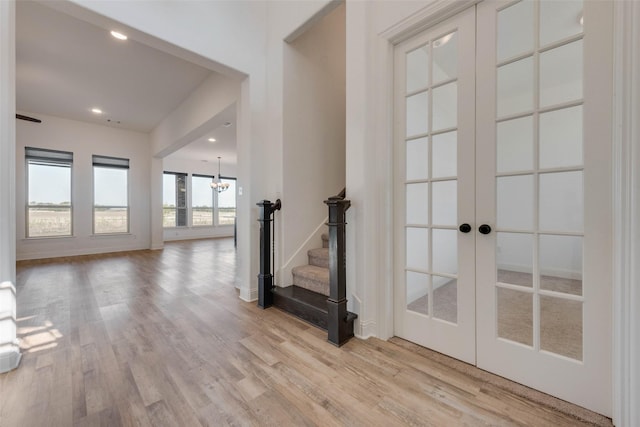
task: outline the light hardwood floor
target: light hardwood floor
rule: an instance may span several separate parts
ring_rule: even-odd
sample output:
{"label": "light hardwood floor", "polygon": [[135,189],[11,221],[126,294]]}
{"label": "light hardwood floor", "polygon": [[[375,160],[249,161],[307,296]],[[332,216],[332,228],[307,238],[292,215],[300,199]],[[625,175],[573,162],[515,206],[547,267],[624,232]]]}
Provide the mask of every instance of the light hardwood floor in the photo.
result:
{"label": "light hardwood floor", "polygon": [[585,419],[581,421],[552,407],[563,408],[561,403],[420,347],[398,340],[354,339],[340,349],[326,342],[326,333],[274,309],[259,310],[255,303],[242,302],[235,289],[235,255],[232,238],[168,243],[163,251],[144,251],[18,263],[18,327],[24,354],[20,368],[0,376],[0,426],[109,426],[130,425],[153,426],[292,425],[357,426],[430,425],[435,426],[518,425],[559,426],[584,424],[584,420],[606,425],[609,420],[567,404],[564,409]]}

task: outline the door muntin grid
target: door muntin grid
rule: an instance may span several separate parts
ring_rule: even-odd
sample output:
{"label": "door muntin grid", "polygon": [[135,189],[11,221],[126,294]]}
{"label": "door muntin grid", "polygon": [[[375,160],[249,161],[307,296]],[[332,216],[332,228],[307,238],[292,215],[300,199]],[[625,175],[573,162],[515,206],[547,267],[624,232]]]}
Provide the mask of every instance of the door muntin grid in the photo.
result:
{"label": "door muntin grid", "polygon": [[457,281],[458,277],[457,216],[458,72],[458,30],[453,30],[429,39],[422,45],[406,53],[405,126],[405,243],[405,293],[407,310],[451,323],[457,323]]}
{"label": "door muntin grid", "polygon": [[561,355],[578,361],[582,360],[583,312],[584,298],[582,294],[584,222],[584,172],[582,123],[583,89],[583,35],[581,22],[582,2],[536,2],[524,0],[507,6],[497,11],[496,114],[496,282],[495,289],[496,311],[495,325],[497,337],[540,351]]}

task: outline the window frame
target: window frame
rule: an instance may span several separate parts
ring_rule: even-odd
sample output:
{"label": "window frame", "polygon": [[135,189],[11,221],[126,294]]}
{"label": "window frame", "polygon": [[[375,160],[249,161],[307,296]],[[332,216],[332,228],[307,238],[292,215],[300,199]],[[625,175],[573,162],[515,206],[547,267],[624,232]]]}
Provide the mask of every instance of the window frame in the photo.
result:
{"label": "window frame", "polygon": [[[214,207],[215,211],[214,216],[214,223],[216,227],[227,227],[234,226],[234,223],[226,224],[221,224],[219,216],[220,209],[219,202],[219,194],[222,194],[214,191],[215,195],[214,196]],[[222,180],[234,181],[233,188],[235,192],[234,197],[234,208],[236,211],[236,215],[234,215],[234,222],[237,215],[237,178],[235,177],[219,175],[219,179]]]}
{"label": "window frame", "polygon": [[[92,155],[93,188],[92,229],[92,233],[94,236],[130,234],[130,206],[131,202],[130,197],[130,182],[129,177],[130,163],[130,159],[109,156],[97,155]],[[126,231],[106,232],[96,232],[96,198],[95,187],[96,179],[95,177],[96,167],[112,169],[126,170],[126,184],[127,198],[126,196],[127,206],[121,206],[112,205],[106,206],[98,206],[101,208],[111,209],[112,208],[126,208]]]}
{"label": "window frame", "polygon": [[[173,175],[175,184],[175,202],[176,206],[172,207],[168,207],[164,206],[164,194],[163,197],[163,229],[189,228],[189,199],[188,178],[189,174],[184,172],[163,171],[163,188],[164,186],[164,175]],[[171,226],[165,226],[164,223],[165,210],[174,210],[175,225]],[[178,179],[180,177],[184,177],[184,206],[179,206],[179,198],[180,188]],[[184,210],[184,225],[178,225],[178,211],[182,209]]]}
{"label": "window frame", "polygon": [[[73,152],[25,146],[25,192],[25,239],[50,239],[74,237],[74,204],[73,200],[74,188]],[[31,205],[30,200],[29,186],[31,181],[30,170],[30,164],[55,167],[64,167],[69,169],[69,205],[47,205],[47,207],[69,210],[69,234],[45,235],[32,236],[30,232],[30,209],[35,208],[41,208],[43,205]],[[59,157],[54,157],[55,153]]]}
{"label": "window frame", "polygon": [[215,223],[216,215],[216,197],[213,193],[218,193],[210,187],[211,195],[211,224],[195,225],[194,222],[194,212],[196,207],[193,204],[193,178],[209,178],[213,183],[216,175],[212,175],[200,174],[192,173],[190,182],[191,186],[190,201],[190,214],[191,226],[196,228],[209,227],[213,227],[217,224]]}

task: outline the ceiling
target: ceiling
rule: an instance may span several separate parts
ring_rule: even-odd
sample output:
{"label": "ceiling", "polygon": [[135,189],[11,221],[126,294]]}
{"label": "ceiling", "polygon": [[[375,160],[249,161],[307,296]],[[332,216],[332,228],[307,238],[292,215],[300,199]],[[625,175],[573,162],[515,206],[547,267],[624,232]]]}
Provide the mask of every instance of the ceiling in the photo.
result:
{"label": "ceiling", "polygon": [[[211,70],[136,41],[132,37],[124,41],[116,40],[104,28],[76,18],[37,2],[18,1],[16,11],[16,110],[55,116],[148,133],[187,98],[202,82],[212,74]],[[231,163],[231,153],[235,159],[235,107],[225,110],[212,124],[211,135],[207,134],[173,154],[181,158],[197,160],[213,160],[220,154],[226,163]],[[206,141],[210,136],[218,139],[218,154],[211,152],[212,144]],[[231,127],[217,126],[225,122],[232,122]],[[91,113],[93,108],[99,108],[103,114]]]}

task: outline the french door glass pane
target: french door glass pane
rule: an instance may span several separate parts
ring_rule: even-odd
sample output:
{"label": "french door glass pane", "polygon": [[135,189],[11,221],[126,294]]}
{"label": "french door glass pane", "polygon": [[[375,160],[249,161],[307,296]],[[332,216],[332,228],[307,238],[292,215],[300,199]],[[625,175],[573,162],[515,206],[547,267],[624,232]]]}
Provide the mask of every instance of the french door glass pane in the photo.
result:
{"label": "french door glass pane", "polygon": [[518,61],[499,67],[497,71],[497,109],[498,117],[503,117],[533,110],[533,86],[534,78],[533,57],[528,57]]}
{"label": "french door glass pane", "polygon": [[428,313],[428,304],[429,282],[430,275],[422,273],[410,271],[406,271],[406,303],[407,309],[416,312],[427,315]]}
{"label": "french door glass pane", "polygon": [[497,123],[497,169],[498,173],[518,171],[524,171],[533,169],[533,151],[534,145],[533,141],[534,137],[533,116],[528,116],[520,118]]}
{"label": "french door glass pane", "polygon": [[433,317],[453,323],[457,323],[457,279],[433,275],[432,277],[433,283]]}
{"label": "french door glass pane", "polygon": [[543,46],[581,33],[583,30],[582,14],[583,4],[582,0],[574,0],[566,1],[540,1],[540,44]]}
{"label": "french door glass pane", "polygon": [[506,339],[530,346],[533,346],[533,293],[521,292],[516,290],[498,287],[496,288],[497,294],[497,321],[498,337]]}
{"label": "french door glass pane", "polygon": [[429,204],[428,183],[415,183],[406,185],[406,223],[416,225],[428,225],[429,221]]}
{"label": "french door glass pane", "polygon": [[540,289],[576,295],[582,295],[583,257],[583,236],[552,235],[540,235],[539,238]]}
{"label": "french door glass pane", "polygon": [[530,1],[521,1],[498,12],[498,28],[497,61],[501,62],[509,58],[532,51],[534,46],[534,3]]}
{"label": "french door glass pane", "polygon": [[432,137],[433,172],[433,178],[452,177],[457,176],[457,131],[453,131],[442,134],[439,134]]}
{"label": "french door glass pane", "polygon": [[573,171],[571,172],[564,172],[540,174],[539,205],[539,226],[541,230],[545,230],[579,232],[583,231],[583,171]]}
{"label": "french door glass pane", "polygon": [[497,282],[533,288],[533,235],[525,233],[517,233],[497,232],[497,278]]}
{"label": "french door glass pane", "polygon": [[428,270],[429,250],[429,230],[426,228],[406,227],[406,267],[409,268],[421,270]]}
{"label": "french door glass pane", "polygon": [[406,90],[408,94],[417,90],[426,88],[429,80],[429,45],[424,45],[406,54]]}
{"label": "french door glass pane", "polygon": [[540,54],[540,106],[544,107],[582,99],[583,95],[583,41],[579,40],[544,52]]}
{"label": "french door glass pane", "polygon": [[534,185],[533,175],[523,175],[521,176],[515,176],[501,177],[497,178],[497,226],[504,229],[531,230],[533,227],[534,199],[533,183]]}
{"label": "french door glass pane", "polygon": [[583,306],[582,302],[547,296],[540,296],[540,349],[562,355],[573,359],[582,360],[583,328]]}
{"label": "french door glass pane", "polygon": [[433,102],[432,109],[433,113],[432,122],[432,131],[437,131],[452,128],[457,126],[457,82],[452,82],[434,89],[432,94],[433,98]]}
{"label": "french door glass pane", "polygon": [[457,274],[458,270],[457,230],[447,229],[432,229],[432,245],[433,249],[432,254],[432,271],[435,273]]}
{"label": "french door glass pane", "polygon": [[428,138],[424,137],[419,139],[409,140],[406,143],[406,180],[426,180],[428,177],[429,161]]}
{"label": "french door glass pane", "polygon": [[438,181],[432,183],[432,223],[436,225],[457,225],[457,180],[449,180],[447,181]]}
{"label": "french door glass pane", "polygon": [[422,92],[406,98],[406,136],[409,137],[423,134],[428,132],[428,92]]}
{"label": "french door glass pane", "polygon": [[540,120],[539,143],[540,168],[562,167],[579,166],[583,164],[583,125],[582,121],[583,115],[583,108],[581,105],[575,107],[562,109],[541,114],[539,120]]}
{"label": "french door glass pane", "polygon": [[458,53],[457,44],[457,32],[454,31],[441,37],[433,42],[433,85],[457,77],[457,57]]}

